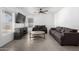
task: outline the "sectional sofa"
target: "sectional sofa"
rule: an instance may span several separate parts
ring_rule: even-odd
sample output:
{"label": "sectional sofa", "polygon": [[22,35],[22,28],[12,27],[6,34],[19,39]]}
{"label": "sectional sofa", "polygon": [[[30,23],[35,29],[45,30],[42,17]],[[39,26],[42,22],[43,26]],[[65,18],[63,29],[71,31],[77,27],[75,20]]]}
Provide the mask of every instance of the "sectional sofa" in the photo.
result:
{"label": "sectional sofa", "polygon": [[57,28],[52,28],[49,30],[49,34],[53,37],[54,37],[57,42],[61,45],[63,46],[64,45],[71,45],[78,46],[79,42],[79,34],[77,29],[73,29],[64,27],[55,27]]}

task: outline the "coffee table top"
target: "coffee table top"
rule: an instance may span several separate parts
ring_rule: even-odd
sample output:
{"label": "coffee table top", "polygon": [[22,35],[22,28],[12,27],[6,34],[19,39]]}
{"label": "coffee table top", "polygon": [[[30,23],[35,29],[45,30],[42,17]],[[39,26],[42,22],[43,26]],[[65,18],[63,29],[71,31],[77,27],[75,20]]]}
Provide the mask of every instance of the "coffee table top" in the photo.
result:
{"label": "coffee table top", "polygon": [[32,31],[31,34],[45,34],[45,32],[43,31]]}

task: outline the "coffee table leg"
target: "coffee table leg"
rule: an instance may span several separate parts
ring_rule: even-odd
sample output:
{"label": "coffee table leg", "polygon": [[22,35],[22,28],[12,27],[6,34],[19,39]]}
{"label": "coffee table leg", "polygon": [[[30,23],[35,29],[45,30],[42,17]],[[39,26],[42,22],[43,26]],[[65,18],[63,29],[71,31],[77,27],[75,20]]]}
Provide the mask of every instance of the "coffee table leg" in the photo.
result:
{"label": "coffee table leg", "polygon": [[31,32],[30,34],[30,41],[31,39]]}
{"label": "coffee table leg", "polygon": [[44,40],[45,38],[45,34],[43,34],[44,36]]}

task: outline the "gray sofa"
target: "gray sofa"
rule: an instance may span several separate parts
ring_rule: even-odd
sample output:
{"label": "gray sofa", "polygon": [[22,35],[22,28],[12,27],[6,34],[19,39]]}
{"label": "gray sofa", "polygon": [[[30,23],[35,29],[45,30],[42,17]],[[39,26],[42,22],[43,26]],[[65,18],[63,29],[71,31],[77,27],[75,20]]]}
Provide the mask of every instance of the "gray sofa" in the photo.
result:
{"label": "gray sofa", "polygon": [[71,45],[78,46],[79,42],[79,34],[76,29],[72,29],[64,27],[55,27],[57,28],[52,28],[49,30],[49,34],[53,37],[54,37],[57,42],[61,45],[63,46],[64,45]]}

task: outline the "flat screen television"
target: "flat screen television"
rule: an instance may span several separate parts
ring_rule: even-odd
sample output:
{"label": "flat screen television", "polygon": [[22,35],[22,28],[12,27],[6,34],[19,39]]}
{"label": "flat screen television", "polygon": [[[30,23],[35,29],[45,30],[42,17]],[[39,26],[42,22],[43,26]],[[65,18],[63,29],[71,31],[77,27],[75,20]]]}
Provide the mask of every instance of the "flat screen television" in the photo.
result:
{"label": "flat screen television", "polygon": [[19,13],[16,15],[16,23],[25,23],[25,16],[23,14]]}

